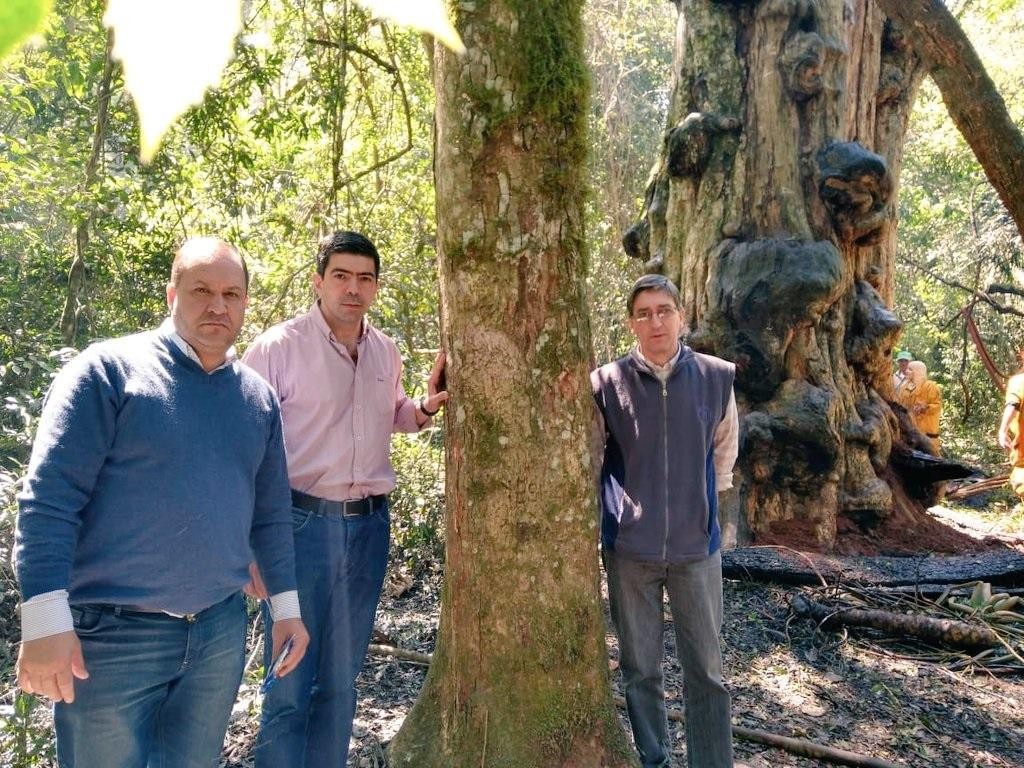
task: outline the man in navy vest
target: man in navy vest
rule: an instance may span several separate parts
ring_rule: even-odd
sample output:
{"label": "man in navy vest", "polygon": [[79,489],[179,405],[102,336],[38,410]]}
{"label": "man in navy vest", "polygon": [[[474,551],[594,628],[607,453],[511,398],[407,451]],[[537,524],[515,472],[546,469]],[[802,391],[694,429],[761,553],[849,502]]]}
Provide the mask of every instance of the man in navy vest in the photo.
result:
{"label": "man in navy vest", "polygon": [[156,330],[94,344],[71,361],[56,378],[45,402],[20,503],[14,559],[23,599],[18,679],[23,690],[53,699],[58,761],[62,768],[171,766],[193,768],[216,766],[244,664],[247,613],[240,590],[249,580],[249,563],[254,553],[272,597],[275,653],[292,637],[293,649],[278,672],[283,677],[299,663],[309,639],[300,617],[296,589],[289,494],[279,404],[268,384],[235,359],[233,343],[241,328],[247,299],[248,274],[238,249],[219,239],[197,238],[187,241],[175,255],[166,294],[171,316]]}
{"label": "man in navy vest", "polygon": [[717,493],[730,487],[738,442],[738,418],[733,390],[734,366],[724,360],[696,353],[679,341],[682,329],[681,298],[676,286],[662,275],[647,275],[636,281],[627,300],[629,325],[638,342],[629,354],[592,372],[592,389],[604,423],[605,445],[601,476],[602,544],[613,621],[618,635],[628,715],[643,768],[668,767],[671,755],[662,680],[663,636],[663,594],[668,593],[680,664],[684,673],[688,765],[692,768],[729,768],[733,765],[729,695],[723,683],[720,638],[723,604]]}

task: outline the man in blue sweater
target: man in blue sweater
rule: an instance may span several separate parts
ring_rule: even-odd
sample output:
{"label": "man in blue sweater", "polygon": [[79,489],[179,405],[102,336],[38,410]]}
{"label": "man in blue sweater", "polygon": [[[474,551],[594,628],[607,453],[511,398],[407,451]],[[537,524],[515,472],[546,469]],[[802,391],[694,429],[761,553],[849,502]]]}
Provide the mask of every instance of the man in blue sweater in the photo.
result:
{"label": "man in blue sweater", "polygon": [[278,673],[285,675],[301,660],[308,638],[298,613],[289,494],[278,402],[267,384],[235,359],[232,345],[241,327],[247,300],[248,273],[236,248],[211,237],[188,240],[175,255],[167,295],[171,317],[157,330],[95,344],[76,357],[56,378],[46,400],[20,502],[14,559],[23,599],[18,679],[23,690],[53,699],[58,761],[62,768],[215,767],[244,665],[246,611],[241,593],[253,553],[273,597],[275,654],[291,636],[294,648]]}
{"label": "man in blue sweater", "polygon": [[618,635],[628,717],[644,768],[668,768],[671,754],[662,682],[663,634],[663,595],[668,594],[675,632],[677,653],[684,675],[688,765],[692,768],[729,768],[733,766],[729,695],[723,683],[719,634],[722,621],[723,597],[716,493],[731,486],[733,465],[737,455],[738,418],[733,391],[734,365],[723,360],[694,352],[679,341],[682,329],[681,298],[675,285],[662,275],[645,275],[635,283],[627,301],[629,323],[638,343],[629,354],[592,372],[592,389],[604,423],[605,445],[601,479],[602,544],[612,618]]}

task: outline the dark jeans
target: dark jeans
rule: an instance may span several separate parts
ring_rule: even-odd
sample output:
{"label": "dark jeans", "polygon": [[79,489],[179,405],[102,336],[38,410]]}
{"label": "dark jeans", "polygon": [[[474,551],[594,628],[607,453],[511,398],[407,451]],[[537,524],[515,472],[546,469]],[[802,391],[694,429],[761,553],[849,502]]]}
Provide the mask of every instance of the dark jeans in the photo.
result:
{"label": "dark jeans", "polygon": [[623,676],[627,711],[635,742],[644,768],[660,768],[670,766],[670,747],[663,686],[663,593],[668,593],[676,637],[677,652],[683,672],[688,765],[692,768],[731,768],[733,764],[729,695],[723,683],[720,637],[723,609],[721,553],[700,560],[681,564],[635,561],[606,550],[603,555],[607,573],[610,607],[620,646],[620,666]]}
{"label": "dark jeans", "polygon": [[[254,751],[256,768],[345,768],[356,701],[355,680],[364,662],[388,560],[389,519],[386,501],[383,507],[359,518],[324,516],[294,508],[296,574],[303,621],[310,634],[310,645],[298,667],[274,685],[264,699],[260,731]],[[265,605],[263,615],[269,639],[272,623]],[[265,641],[265,664],[270,664],[270,643]]]}
{"label": "dark jeans", "polygon": [[238,593],[197,615],[194,622],[157,613],[147,614],[86,605],[71,608],[89,678],[75,681],[75,700],[72,704],[58,703],[54,706],[58,763],[61,768],[211,768],[217,767],[231,710],[237,694],[244,663],[247,616],[242,595]]}

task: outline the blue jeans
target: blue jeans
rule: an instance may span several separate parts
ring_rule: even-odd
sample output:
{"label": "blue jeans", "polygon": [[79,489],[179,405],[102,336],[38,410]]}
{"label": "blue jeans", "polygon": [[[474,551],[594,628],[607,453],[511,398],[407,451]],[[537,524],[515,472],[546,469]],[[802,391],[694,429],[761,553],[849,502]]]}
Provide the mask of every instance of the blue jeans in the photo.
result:
{"label": "blue jeans", "polygon": [[634,561],[606,549],[603,554],[607,575],[610,608],[620,647],[620,661],[629,721],[643,768],[669,768],[671,753],[664,696],[662,662],[664,651],[663,595],[668,594],[675,633],[678,658],[683,672],[688,766],[692,768],[731,768],[733,764],[730,697],[723,681],[720,635],[723,613],[721,552],[695,561],[680,563]]}
{"label": "blue jeans", "polygon": [[[300,665],[271,688],[264,698],[260,731],[254,750],[256,768],[331,768],[345,768],[356,702],[355,681],[364,662],[387,565],[389,541],[389,515],[386,501],[381,508],[355,519],[320,515],[293,507],[296,573],[302,617],[310,636],[310,644]],[[271,663],[270,634],[272,623],[264,603],[263,613],[266,629],[264,648],[265,669]]]}
{"label": "blue jeans", "polygon": [[62,768],[213,768],[219,763],[225,733],[244,667],[247,614],[241,592],[196,615],[194,622],[157,613],[150,614],[125,611],[109,606],[78,605],[71,608],[89,678],[75,681],[75,700],[72,704],[58,703],[54,706],[58,764]]}

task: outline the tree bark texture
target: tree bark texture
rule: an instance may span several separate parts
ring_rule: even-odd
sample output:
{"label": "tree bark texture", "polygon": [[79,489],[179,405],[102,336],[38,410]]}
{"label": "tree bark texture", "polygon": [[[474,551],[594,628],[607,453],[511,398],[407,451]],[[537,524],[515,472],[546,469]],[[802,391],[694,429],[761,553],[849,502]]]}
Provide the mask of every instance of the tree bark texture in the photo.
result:
{"label": "tree bark texture", "polygon": [[589,385],[590,332],[583,296],[586,264],[583,212],[587,79],[582,51],[581,0],[478,0],[452,4],[453,19],[468,50],[463,59],[438,46],[435,55],[436,120],[435,163],[443,336],[448,355],[447,383],[452,396],[446,408],[447,506],[446,574],[436,651],[419,699],[390,747],[393,766],[543,768],[634,765],[610,695],[597,562],[597,522],[588,445],[593,406]]}
{"label": "tree bark texture", "polygon": [[679,0],[673,88],[663,150],[652,172],[642,218],[624,237],[625,250],[680,284],[692,346],[737,363],[737,391],[743,417],[741,452],[741,505],[755,537],[787,523],[826,547],[834,543],[839,515],[876,521],[908,502],[887,483],[890,450],[902,431],[886,399],[891,396],[890,353],[902,326],[891,310],[897,183],[908,116],[925,70],[897,27],[887,21],[873,0]]}
{"label": "tree bark texture", "polygon": [[1008,113],[1005,103],[985,69],[977,53],[961,27],[942,0],[877,0],[883,11],[902,26],[915,50],[925,59],[928,72],[938,87],[951,117],[975,155],[1023,237],[1024,227],[1024,137]]}

